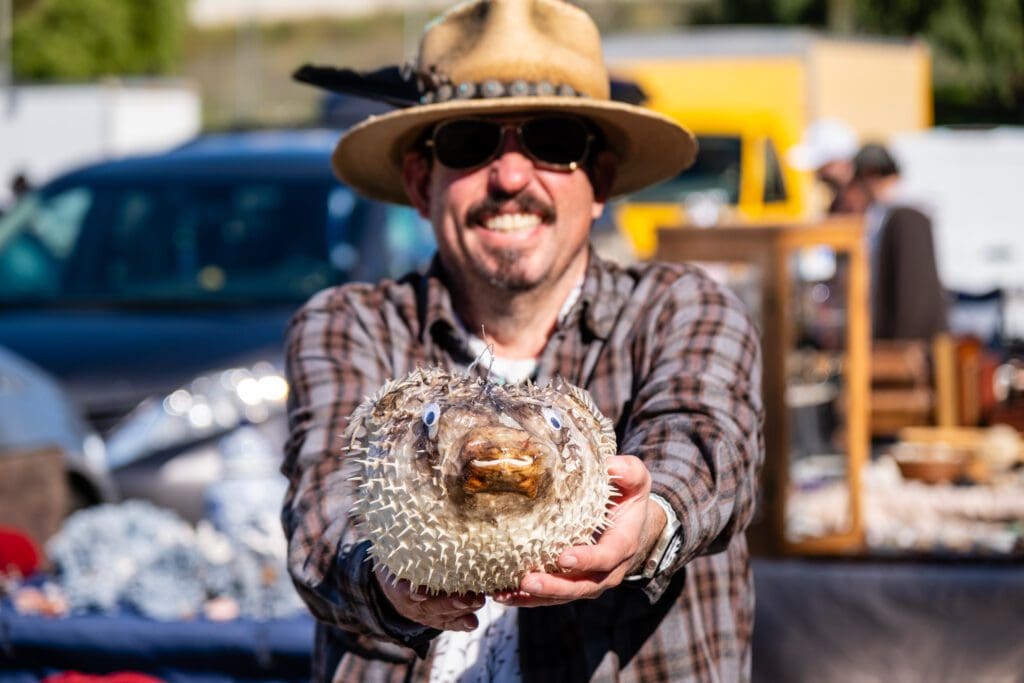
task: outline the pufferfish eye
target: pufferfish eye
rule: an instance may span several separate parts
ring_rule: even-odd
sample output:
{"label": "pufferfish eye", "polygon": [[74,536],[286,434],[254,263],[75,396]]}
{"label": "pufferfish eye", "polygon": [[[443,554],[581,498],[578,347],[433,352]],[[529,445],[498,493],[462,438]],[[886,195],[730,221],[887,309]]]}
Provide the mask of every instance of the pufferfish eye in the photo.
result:
{"label": "pufferfish eye", "polygon": [[427,427],[429,436],[434,437],[437,431],[441,410],[440,406],[435,401],[424,406],[422,416],[422,423]]}
{"label": "pufferfish eye", "polygon": [[563,426],[563,421],[559,412],[553,408],[549,407],[542,408],[542,416],[550,427],[555,430],[561,430]]}

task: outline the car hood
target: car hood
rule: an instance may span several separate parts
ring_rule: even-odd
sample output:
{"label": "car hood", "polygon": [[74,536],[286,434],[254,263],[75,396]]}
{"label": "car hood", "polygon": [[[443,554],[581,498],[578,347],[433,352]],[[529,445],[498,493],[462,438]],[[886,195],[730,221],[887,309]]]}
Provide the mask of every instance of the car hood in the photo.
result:
{"label": "car hood", "polygon": [[190,381],[194,376],[212,370],[250,364],[262,360],[278,363],[282,357],[283,334],[293,307],[256,311],[238,310],[170,311],[149,312],[106,310],[41,310],[8,312],[0,315],[0,344],[25,357],[54,376],[95,423],[98,414],[123,414],[147,396],[164,394]]}

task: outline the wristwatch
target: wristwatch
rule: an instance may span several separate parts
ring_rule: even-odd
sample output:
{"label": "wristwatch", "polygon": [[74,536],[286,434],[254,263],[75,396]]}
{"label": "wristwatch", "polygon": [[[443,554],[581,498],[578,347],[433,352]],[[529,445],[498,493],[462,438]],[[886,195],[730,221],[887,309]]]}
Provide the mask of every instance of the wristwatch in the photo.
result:
{"label": "wristwatch", "polygon": [[651,550],[641,569],[640,573],[628,576],[623,580],[631,582],[646,582],[653,578],[662,567],[670,565],[677,555],[681,546],[680,523],[671,505],[660,496],[652,493],[649,498],[664,510],[666,517],[666,523],[658,539]]}

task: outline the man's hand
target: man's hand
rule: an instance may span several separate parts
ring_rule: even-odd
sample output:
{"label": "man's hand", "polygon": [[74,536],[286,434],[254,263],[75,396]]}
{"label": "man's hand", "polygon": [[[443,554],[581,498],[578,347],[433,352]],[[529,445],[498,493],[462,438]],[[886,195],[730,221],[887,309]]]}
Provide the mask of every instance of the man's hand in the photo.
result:
{"label": "man's hand", "polygon": [[665,511],[649,498],[651,483],[650,473],[641,460],[628,454],[607,458],[608,470],[618,491],[611,514],[613,525],[601,535],[596,545],[567,548],[560,556],[558,563],[565,573],[550,574],[539,572],[528,573],[521,582],[520,591],[495,595],[496,600],[506,605],[526,607],[561,604],[578,599],[596,598],[605,591],[620,584],[626,576],[639,572],[666,523]]}
{"label": "man's hand", "polygon": [[462,631],[471,631],[479,625],[474,612],[484,605],[484,597],[479,595],[454,595],[442,594],[431,596],[423,589],[412,591],[409,582],[404,580],[394,583],[387,577],[387,572],[377,568],[374,573],[382,592],[399,614],[415,622],[441,630]]}

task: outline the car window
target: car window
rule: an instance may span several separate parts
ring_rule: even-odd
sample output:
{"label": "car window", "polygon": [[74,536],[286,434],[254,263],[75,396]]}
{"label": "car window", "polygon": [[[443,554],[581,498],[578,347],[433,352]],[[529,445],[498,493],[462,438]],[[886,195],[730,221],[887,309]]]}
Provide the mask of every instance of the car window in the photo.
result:
{"label": "car window", "polygon": [[0,223],[0,295],[1,299],[143,303],[148,301],[227,303],[301,301],[324,287],[353,279],[374,280],[423,266],[434,250],[430,230],[412,209],[368,201],[326,179],[179,179],[88,183],[36,195],[31,203]]}
{"label": "car window", "polygon": [[696,192],[717,191],[727,197],[730,204],[735,204],[739,201],[741,152],[741,141],[739,137],[731,136],[697,136],[698,152],[693,165],[675,177],[629,196],[631,201],[655,203],[683,203],[688,196]]}

